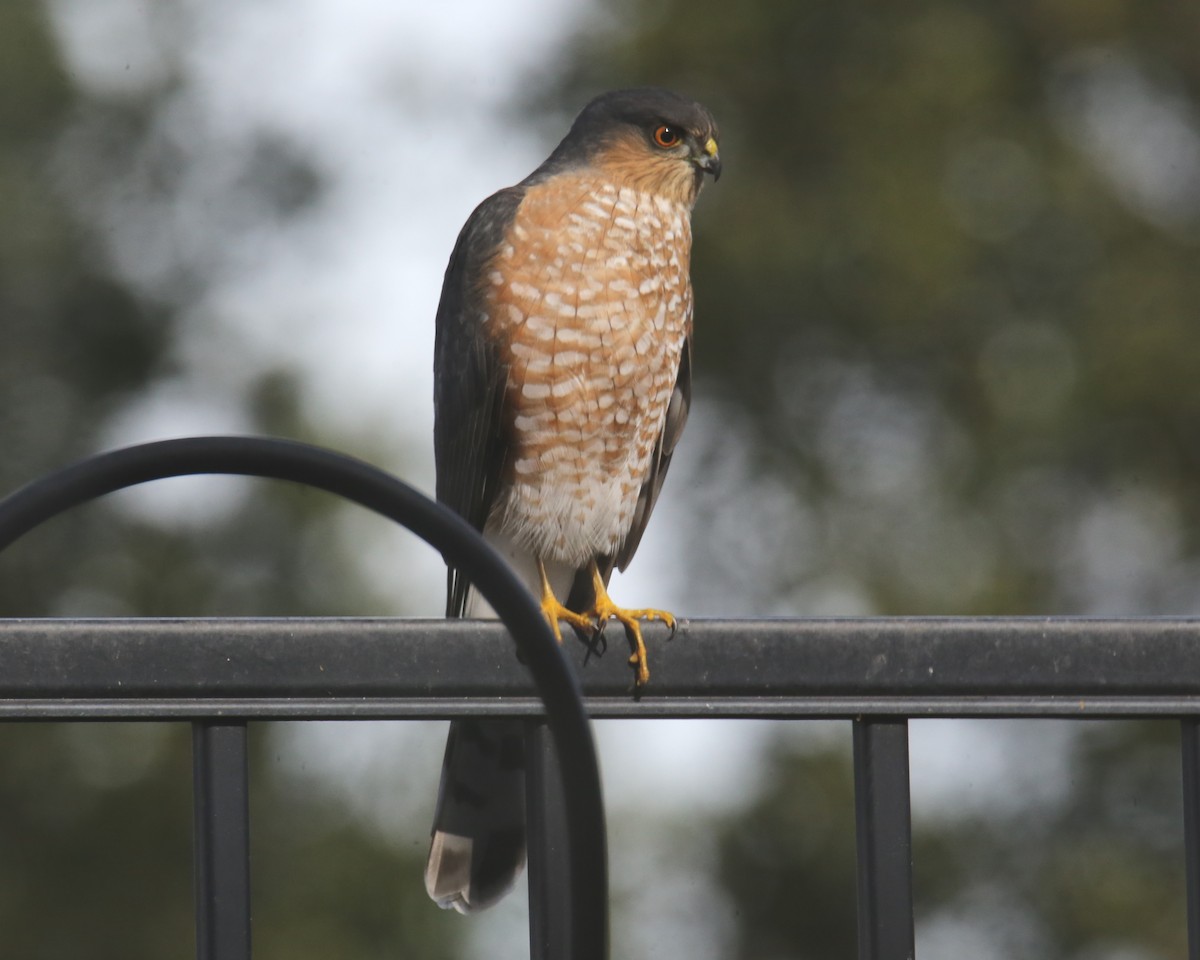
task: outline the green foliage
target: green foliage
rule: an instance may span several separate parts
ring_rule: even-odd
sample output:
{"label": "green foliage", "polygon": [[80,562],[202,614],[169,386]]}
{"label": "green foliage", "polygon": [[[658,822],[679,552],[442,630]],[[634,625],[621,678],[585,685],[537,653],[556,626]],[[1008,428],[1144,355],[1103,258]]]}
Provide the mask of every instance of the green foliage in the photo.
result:
{"label": "green foliage", "polygon": [[984,930],[1000,954],[1034,957],[1085,957],[1102,948],[1164,958],[1185,954],[1186,917],[1183,896],[1182,817],[1176,725],[1171,723],[1090,724],[1080,732],[1072,759],[1072,782],[1060,802],[1020,806],[1006,813],[968,813],[947,823],[918,819],[914,858],[921,913],[926,921],[951,921]]}
{"label": "green foliage", "polygon": [[460,956],[463,923],[458,916],[435,908],[420,881],[424,864],[424,847],[402,849],[380,829],[370,829],[348,814],[340,801],[324,799],[313,792],[290,789],[285,778],[272,775],[270,736],[252,737],[261,773],[252,792],[252,843],[255,956],[265,960],[288,960],[299,957],[352,957],[369,960],[408,956],[444,960]]}
{"label": "green foliage", "polygon": [[[41,3],[13,0],[0,6],[0,456],[0,490],[6,491],[104,446],[112,415],[176,371],[181,316],[199,276],[179,276],[170,296],[148,296],[120,278],[83,207],[104,201],[142,155],[161,167],[151,179],[169,202],[177,163],[145,149],[161,90],[99,100],[78,89],[60,61]],[[38,960],[162,960],[194,956],[190,739],[186,725],[3,724],[0,738],[0,955]],[[212,511],[214,519],[162,523],[107,502],[79,509],[37,530],[0,556],[0,616],[95,615],[292,615],[378,612],[381,601],[353,581],[333,525],[331,497],[266,483],[225,489],[234,508]],[[256,920],[262,957],[448,957],[462,935],[427,901],[421,882],[422,850],[397,850],[329,804],[281,795],[261,748],[255,763]],[[267,141],[248,160],[242,191],[274,216],[290,216],[316,199],[320,185],[305,165]],[[316,440],[300,415],[289,371],[260,371],[247,393],[246,417],[254,430]],[[202,519],[208,492],[196,493]]]}
{"label": "green foliage", "polygon": [[[667,494],[707,521],[686,531],[691,613],[1122,614],[1196,612],[1200,563],[1200,381],[1194,376],[1200,232],[1200,8],[1190,4],[1063,0],[878,4],[613,0],[564,58],[564,108],[605,87],[651,82],[683,90],[708,104],[719,118],[725,174],[697,205],[694,263],[699,407]],[[1175,725],[1089,726],[1074,739],[1062,803],[918,822],[917,878],[924,943],[936,956],[1167,957],[1184,953],[1177,736]],[[779,749],[756,797],[720,823],[721,879],[737,918],[734,956],[779,958],[853,955],[850,897],[853,824],[845,752]]]}
{"label": "green foliage", "polygon": [[855,859],[853,782],[844,749],[797,750],[777,741],[767,760],[771,774],[757,797],[721,830],[719,880],[730,891],[738,891],[736,951],[732,958],[782,958],[798,956],[820,960],[846,957],[855,953]]}
{"label": "green foliage", "polygon": [[0,890],[0,942],[6,955],[42,960],[72,957],[106,960],[136,958],[184,958],[193,954],[189,737],[185,726],[145,725],[6,724],[0,727],[0,753],[6,775],[0,779]]}
{"label": "green foliage", "polygon": [[[850,586],[860,600],[844,612],[915,613],[1085,612],[1112,603],[1070,544],[1091,514],[1125,495],[1167,501],[1186,557],[1195,558],[1200,529],[1195,436],[1200,397],[1189,345],[1200,284],[1195,267],[1200,215],[1194,187],[1154,187],[1175,165],[1195,164],[1185,145],[1177,160],[1130,153],[1130,139],[1143,137],[1170,149],[1166,124],[1184,140],[1196,136],[1200,79],[1193,48],[1179,38],[1198,35],[1197,12],[1187,4],[1035,2],[871,4],[751,2],[737,5],[662,1],[653,5],[612,3],[611,30],[593,30],[567,57],[568,103],[609,85],[649,82],[678,87],[711,104],[721,124],[726,177],[702,197],[696,216],[697,364],[702,392],[737,407],[739,419],[704,438],[716,458],[746,449],[750,472],[790,490],[794,503],[775,519],[810,509],[818,522],[806,532],[816,565],[792,563],[790,544],[760,543],[759,575],[775,578],[788,610],[810,612],[830,577]],[[1146,583],[1125,600],[1124,609],[1195,610],[1195,601],[1168,586],[1179,558],[1165,542]],[[719,558],[739,548],[704,528],[690,553],[702,557],[699,581],[730,579]],[[1022,516],[1053,502],[1053,528]],[[737,486],[719,494],[737,504]],[[921,515],[910,527],[897,514]]]}
{"label": "green foliage", "polygon": [[[932,816],[917,803],[914,810],[914,875],[917,899],[918,955],[934,957],[971,955],[1018,956],[1031,960],[1092,957],[1106,954],[1168,958],[1186,953],[1181,799],[1175,723],[1092,723],[1075,729],[1070,785],[1058,798],[1013,802],[1021,779],[995,785],[1007,794],[1004,804],[969,804],[959,811]],[[767,776],[747,805],[707,825],[719,838],[719,878],[732,902],[737,926],[729,956],[740,958],[836,958],[855,954],[855,825],[848,725],[838,743],[812,742],[781,731],[768,749]],[[1024,724],[1032,740],[1039,724]]]}

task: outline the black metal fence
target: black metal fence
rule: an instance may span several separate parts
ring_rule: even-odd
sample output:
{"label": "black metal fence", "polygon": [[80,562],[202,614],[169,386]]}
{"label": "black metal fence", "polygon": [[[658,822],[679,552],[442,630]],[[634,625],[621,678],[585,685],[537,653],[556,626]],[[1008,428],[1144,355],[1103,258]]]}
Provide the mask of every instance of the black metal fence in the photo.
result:
{"label": "black metal fence", "polygon": [[[858,843],[859,957],[887,960],[913,957],[913,934],[907,720],[913,717],[1181,717],[1190,955],[1197,958],[1200,785],[1200,620],[913,620],[682,621],[673,641],[659,626],[647,629],[655,664],[654,684],[639,702],[628,697],[628,672],[620,656],[593,660],[582,674],[585,704],[594,718],[704,717],[847,718],[853,720]],[[198,957],[232,960],[251,956],[245,725],[252,720],[434,718],[503,713],[530,717],[535,762],[529,793],[532,958],[591,956],[574,952],[562,881],[565,817],[537,690],[499,623],[376,619],[193,620],[0,621],[0,718],[188,720],[194,724]]]}
{"label": "black metal fence", "polygon": [[[608,955],[604,816],[593,746],[582,707],[593,717],[699,717],[846,718],[853,721],[857,837],[859,958],[897,960],[914,957],[908,719],[920,717],[1178,717],[1181,727],[1190,959],[1200,959],[1200,620],[973,619],[682,621],[673,640],[659,627],[647,628],[656,673],[642,699],[630,698],[628,672],[620,656],[591,661],[581,687],[564,663],[534,603],[487,551],[477,552],[472,532],[386,475],[298,445],[208,439],[125,451],[54,476],[0,503],[0,549],[36,523],[94,495],[144,480],[187,472],[236,472],[298,480],[348,496],[410,526],[462,566],[469,565],[513,632],[498,623],[384,619],[0,620],[0,718],[187,720],[193,724],[197,956],[203,960],[248,960],[251,955],[247,723],[267,719],[430,718],[501,714],[529,718],[530,772],[528,795],[531,958],[538,960],[600,960]],[[524,667],[513,654],[513,637],[530,664]]]}

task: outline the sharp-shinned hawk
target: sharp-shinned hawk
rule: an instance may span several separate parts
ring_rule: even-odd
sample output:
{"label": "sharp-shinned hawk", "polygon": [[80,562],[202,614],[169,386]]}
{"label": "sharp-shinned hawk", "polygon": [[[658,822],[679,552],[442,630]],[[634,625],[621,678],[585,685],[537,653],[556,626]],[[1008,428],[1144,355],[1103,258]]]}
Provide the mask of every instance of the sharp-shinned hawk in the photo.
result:
{"label": "sharp-shinned hawk", "polygon": [[[483,532],[537,594],[557,637],[560,621],[593,635],[612,617],[626,628],[637,688],[649,677],[639,620],[675,620],[663,610],[622,610],[611,601],[605,588],[614,566],[624,570],[638,546],[687,416],[690,401],[692,312],[690,216],[705,173],[720,176],[716,123],[705,107],[665,89],[645,88],[605,93],[588,104],[548,159],[518,185],[497,192],[477,207],[461,231],[448,266],[437,315],[434,372],[437,497]],[[426,878],[427,891],[440,905],[464,911],[489,905],[509,888],[525,863],[523,730],[516,720],[454,721],[448,741]],[[449,570],[447,616],[495,615],[458,571]]]}

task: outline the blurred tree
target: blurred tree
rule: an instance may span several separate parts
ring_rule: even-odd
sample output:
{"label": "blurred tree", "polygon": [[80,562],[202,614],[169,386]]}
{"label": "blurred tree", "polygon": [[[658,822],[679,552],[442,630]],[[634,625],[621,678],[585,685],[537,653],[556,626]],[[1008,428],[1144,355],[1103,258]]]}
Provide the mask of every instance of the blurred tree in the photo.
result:
{"label": "blurred tree", "polygon": [[[133,289],[113,263],[96,211],[116,193],[170,205],[183,168],[160,129],[164,107],[179,81],[169,61],[156,83],[103,95],[78,87],[60,58],[43,3],[13,0],[0,6],[0,451],[0,490],[6,491],[105,445],[113,417],[180,371],[177,343],[185,310],[208,281],[202,261],[174,273],[159,290]],[[0,955],[43,960],[158,960],[192,955],[190,740],[184,725],[6,724],[0,735]],[[331,498],[266,483],[197,493],[187,516],[164,523],[109,501],[78,510],[34,532],[0,556],[0,616],[329,614],[390,609],[350,576],[342,541],[333,534]],[[331,806],[285,795],[274,785],[261,731],[256,738],[256,860],[259,868],[256,911],[262,957],[448,955],[461,933],[429,909],[421,884],[421,851],[396,850]],[[227,204],[258,216],[291,217],[320,195],[320,178],[293,150],[267,139],[249,155]],[[299,414],[290,370],[256,371],[236,397],[211,384],[211,401],[238,405],[247,430],[320,441]]]}
{"label": "blurred tree", "polygon": [[[773,507],[775,526],[740,509],[739,523],[695,530],[696,603],[711,606],[766,594],[777,607],[806,613],[828,601],[848,613],[1180,612],[1198,607],[1190,585],[1200,526],[1195,436],[1200,399],[1187,345],[1200,283],[1194,260],[1200,233],[1198,59],[1180,37],[1196,37],[1200,15],[1192,5],[1115,2],[1098,5],[1041,0],[1010,4],[915,2],[871,6],[758,0],[742,6],[661,0],[651,4],[606,3],[609,29],[590,30],[566,56],[566,104],[610,85],[652,81],[686,90],[711,105],[720,120],[727,176],[698,206],[695,257],[698,377],[713,412],[688,439],[702,464],[672,496],[755,503],[758,515]],[[1151,541],[1141,556],[1119,558],[1119,532]],[[730,498],[734,481],[788,497]],[[744,473],[718,467],[743,457]]]}
{"label": "blurred tree", "polygon": [[[1170,723],[1086,724],[1073,747],[1071,784],[1055,802],[1002,804],[994,811],[969,806],[957,815],[930,817],[917,806],[914,812],[914,860],[918,923],[918,955],[933,960],[975,956],[1054,960],[1103,956],[1176,957],[1186,954],[1181,792],[1178,770],[1177,725]],[[854,880],[854,806],[848,732],[841,744],[812,743],[781,735],[774,739],[765,769],[771,772],[748,805],[708,825],[719,839],[718,875],[734,905],[737,927],[728,956],[738,958],[832,958],[853,955],[855,948]]]}
{"label": "blurred tree", "polygon": [[1055,958],[1110,956],[1178,957],[1186,954],[1182,808],[1176,723],[1088,724],[1080,729],[1071,760],[1072,783],[1057,802],[1013,806],[1008,813],[985,816],[973,811],[949,823],[920,820],[914,844],[924,930],[943,956],[962,955],[962,942],[987,944],[992,955]]}
{"label": "blurred tree", "polygon": [[[1200,6],[1132,1],[1019,0],[1008,4],[922,0],[893,4],[609,0],[559,64],[566,79],[546,104],[567,113],[596,89],[647,82],[681,89],[710,105],[720,120],[726,175],[698,204],[695,248],[697,409],[668,494],[683,515],[710,518],[683,531],[690,614],[1152,614],[1197,612],[1200,563],[1200,382],[1193,376],[1200,230]],[[936,956],[1178,957],[1184,925],[1174,726],[1098,725],[1078,730],[1062,806],[919,825],[917,859],[923,935]],[[844,753],[789,749],[782,740],[760,794],[721,825],[721,876],[736,915],[736,957],[850,956],[851,922],[832,891],[847,893],[852,815]],[[831,835],[826,810],[841,811]]]}
{"label": "blurred tree", "polygon": [[854,801],[853,777],[843,751],[829,745],[801,750],[777,739],[766,759],[770,775],[757,796],[734,817],[715,826],[719,837],[718,878],[736,902],[737,929],[730,958],[781,958],[799,957],[826,960],[854,955],[856,931]]}

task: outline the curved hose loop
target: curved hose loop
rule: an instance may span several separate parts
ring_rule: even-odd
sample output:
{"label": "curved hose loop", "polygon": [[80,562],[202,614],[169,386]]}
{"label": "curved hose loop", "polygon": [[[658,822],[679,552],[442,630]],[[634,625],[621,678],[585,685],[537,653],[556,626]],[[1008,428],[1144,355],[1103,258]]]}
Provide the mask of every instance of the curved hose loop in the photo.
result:
{"label": "curved hose loop", "polygon": [[136,445],[93,456],[29,483],[0,502],[0,550],[45,521],[70,508],[124,488],[157,479],[196,474],[230,474],[291,481],[333,493],[403,525],[442,553],[448,563],[463,569],[508,628],[532,674],[543,703],[561,768],[566,802],[572,912],[571,937],[573,960],[606,960],[608,952],[606,829],[596,751],[578,680],[560,650],[536,601],[499,555],[460,517],[395,477],[360,460],[312,445],[272,438],[216,436],[176,439]]}

